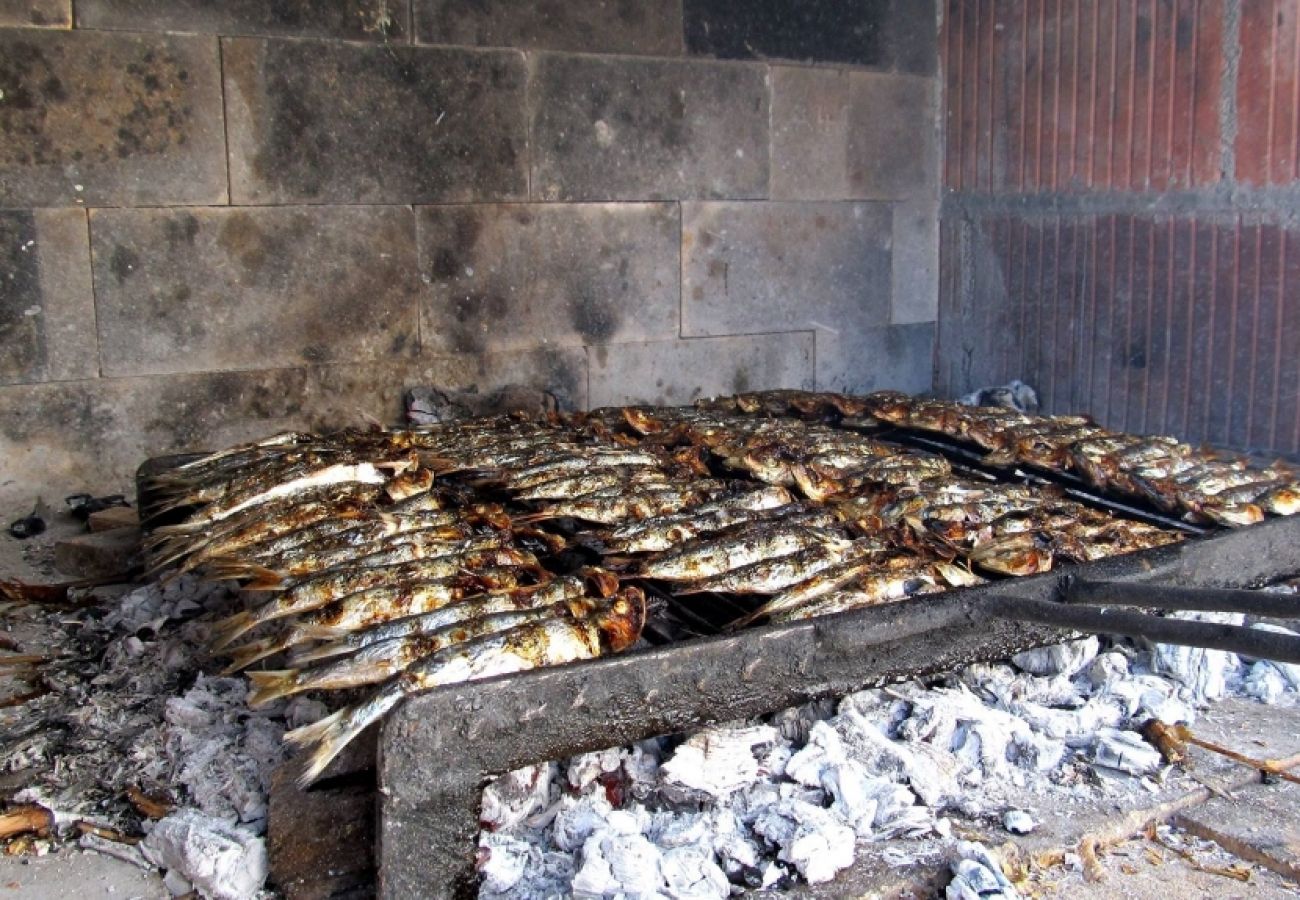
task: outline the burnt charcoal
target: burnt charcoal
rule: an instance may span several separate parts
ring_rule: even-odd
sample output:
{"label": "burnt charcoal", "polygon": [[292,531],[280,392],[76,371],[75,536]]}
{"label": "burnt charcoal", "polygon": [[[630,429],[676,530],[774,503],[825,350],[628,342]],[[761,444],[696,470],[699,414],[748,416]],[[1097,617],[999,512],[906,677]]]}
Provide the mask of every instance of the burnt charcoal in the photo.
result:
{"label": "burnt charcoal", "polygon": [[84,493],[77,493],[64,498],[72,517],[83,522],[88,521],[91,514],[107,509],[117,507],[127,507],[131,505],[122,494],[116,494],[97,497]]}
{"label": "burnt charcoal", "polygon": [[42,533],[47,529],[45,521],[36,510],[32,513],[11,523],[8,530],[11,536],[20,540],[24,540]]}
{"label": "burnt charcoal", "polygon": [[531,414],[549,414],[559,411],[559,403],[554,393],[517,384],[509,384],[496,390],[481,393],[476,390],[444,390],[434,387],[416,387],[407,390],[405,398],[406,413],[409,423],[420,425],[437,424],[479,417],[523,412]]}

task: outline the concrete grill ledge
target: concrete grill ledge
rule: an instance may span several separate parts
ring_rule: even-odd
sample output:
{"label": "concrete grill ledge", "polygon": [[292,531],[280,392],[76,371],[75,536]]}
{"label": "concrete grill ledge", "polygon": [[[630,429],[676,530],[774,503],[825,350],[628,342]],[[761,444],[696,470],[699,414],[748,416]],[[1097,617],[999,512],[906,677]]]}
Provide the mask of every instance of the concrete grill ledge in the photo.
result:
{"label": "concrete grill ledge", "polygon": [[[405,702],[385,723],[379,744],[379,897],[475,896],[473,863],[482,787],[489,778],[529,764],[725,721],[760,715],[822,696],[837,695],[922,674],[943,671],[1069,638],[1061,629],[994,619],[979,607],[991,595],[1047,600],[1058,598],[1065,573],[1048,573],[793,624],[753,629],[741,633],[441,689]],[[1174,546],[1070,568],[1078,577],[1204,587],[1245,587],[1300,568],[1300,517],[1276,520]]]}

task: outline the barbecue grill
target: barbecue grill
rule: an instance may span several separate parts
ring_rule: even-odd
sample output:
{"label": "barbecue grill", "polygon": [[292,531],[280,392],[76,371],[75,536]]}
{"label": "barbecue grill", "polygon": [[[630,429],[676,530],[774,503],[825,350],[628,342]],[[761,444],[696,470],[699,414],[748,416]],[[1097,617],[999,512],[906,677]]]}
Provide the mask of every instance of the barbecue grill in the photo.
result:
{"label": "barbecue grill", "polygon": [[[430,885],[448,885],[451,893],[468,897],[475,890],[474,859],[482,787],[489,779],[525,765],[767,713],[816,699],[994,660],[1090,632],[1124,634],[1165,642],[1224,649],[1264,658],[1300,662],[1300,639],[1239,627],[1172,619],[1110,607],[1235,611],[1259,615],[1294,614],[1294,602],[1245,589],[1300,571],[1300,517],[1282,518],[1231,531],[1182,521],[1130,500],[1115,500],[1068,474],[1022,466],[993,466],[960,442],[893,426],[869,429],[876,439],[945,456],[960,476],[1053,486],[1086,505],[1188,534],[1186,542],[1024,578],[1009,579],[800,622],[727,632],[727,626],[753,610],[760,601],[738,595],[709,594],[678,597],[647,584],[653,612],[643,634],[646,648],[609,658],[444,688],[407,701],[386,721],[378,740],[378,884],[383,897],[428,896]],[[356,765],[355,752],[326,770],[325,780]],[[142,476],[180,461],[173,459],[147,463]],[[148,515],[152,499],[143,492],[141,509]]]}

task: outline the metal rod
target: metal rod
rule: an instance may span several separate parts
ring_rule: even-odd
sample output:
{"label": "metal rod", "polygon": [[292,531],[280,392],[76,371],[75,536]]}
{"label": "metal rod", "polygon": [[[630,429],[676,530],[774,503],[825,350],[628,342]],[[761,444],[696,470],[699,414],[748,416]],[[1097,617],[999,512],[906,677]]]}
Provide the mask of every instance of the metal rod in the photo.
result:
{"label": "metal rod", "polygon": [[1300,618],[1300,596],[1270,593],[1260,591],[1181,587],[1123,582],[1106,582],[1071,579],[1066,586],[1063,599],[1068,603],[1147,607],[1175,610],[1237,612],[1253,615],[1287,618]]}
{"label": "metal rod", "polygon": [[1240,626],[1192,621],[1144,614],[1076,606],[1053,601],[998,596],[988,599],[985,609],[992,614],[1006,620],[1054,625],[1061,628],[1100,634],[1118,634],[1146,639],[1154,642],[1221,650],[1253,658],[1300,664],[1300,637]]}

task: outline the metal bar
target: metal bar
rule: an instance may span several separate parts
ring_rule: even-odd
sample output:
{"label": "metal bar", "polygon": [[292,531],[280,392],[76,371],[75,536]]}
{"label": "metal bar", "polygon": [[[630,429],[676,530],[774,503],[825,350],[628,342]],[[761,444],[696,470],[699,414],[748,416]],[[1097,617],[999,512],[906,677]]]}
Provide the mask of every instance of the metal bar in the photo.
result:
{"label": "metal bar", "polygon": [[990,599],[988,609],[993,615],[1007,620],[1048,624],[1096,634],[1117,634],[1146,639],[1155,642],[1227,651],[1252,658],[1300,664],[1300,637],[1234,625],[1194,621],[1139,613],[1076,606],[1048,600],[997,597]]}
{"label": "metal bar", "polygon": [[[866,687],[994,659],[1079,634],[1058,620],[1048,625],[1009,620],[990,615],[995,596],[1050,601],[1053,611],[1084,611],[1055,601],[1062,589],[1060,573],[1047,573],[789,624],[751,628],[733,635],[689,641],[641,652],[440,689],[406,701],[384,722],[380,745],[379,895],[384,898],[475,895],[473,863],[482,787],[489,778],[525,765],[721,722],[765,714],[818,697],[839,696]],[[1300,570],[1300,517],[1276,520],[1146,552],[1102,560],[1072,568],[1092,580],[1162,581],[1209,587],[1240,587]]]}
{"label": "metal bar", "polygon": [[1068,603],[1145,607],[1185,611],[1239,612],[1244,614],[1285,618],[1300,618],[1300,596],[1256,591],[1147,585],[1119,582],[1101,582],[1068,579],[1063,598]]}

